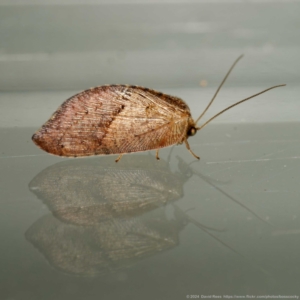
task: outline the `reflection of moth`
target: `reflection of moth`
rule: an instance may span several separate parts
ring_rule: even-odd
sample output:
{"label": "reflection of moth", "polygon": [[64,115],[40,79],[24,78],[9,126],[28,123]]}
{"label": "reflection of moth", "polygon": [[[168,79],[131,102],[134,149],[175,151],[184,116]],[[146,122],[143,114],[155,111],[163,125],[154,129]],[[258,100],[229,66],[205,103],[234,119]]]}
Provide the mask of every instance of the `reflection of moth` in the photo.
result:
{"label": "reflection of moth", "polygon": [[50,215],[45,216],[40,219],[29,228],[26,233],[26,237],[48,260],[52,266],[62,271],[76,275],[80,275],[91,276],[117,270],[133,264],[144,258],[155,255],[160,252],[174,247],[178,245],[178,235],[185,223],[178,219],[167,220],[163,207],[153,211],[138,217],[128,218],[111,218],[93,226],[82,226],[64,223]]}
{"label": "reflection of moth", "polygon": [[190,174],[179,165],[182,172],[171,172],[168,164],[163,160],[159,162],[153,161],[152,156],[140,155],[135,157],[127,156],[118,164],[111,165],[107,159],[87,159],[66,161],[49,167],[36,176],[29,185],[31,191],[35,193],[49,208],[55,217],[49,215],[42,218],[32,225],[26,233],[26,238],[38,248],[47,258],[53,266],[65,272],[80,275],[93,275],[111,270],[115,270],[134,263],[139,260],[178,245],[178,235],[188,221],[185,216],[176,212],[172,218],[166,217],[163,205],[175,201],[183,196],[183,185]]}
{"label": "reflection of moth", "polygon": [[123,217],[136,215],[153,209],[170,202],[177,200],[183,196],[183,185],[191,174],[186,173],[189,169],[183,172],[171,172],[168,164],[163,160],[159,162],[153,160],[150,156],[140,155],[134,157],[126,156],[120,164],[111,165],[107,159],[88,159],[65,161],[49,167],[36,176],[30,183],[29,187],[32,192],[45,203],[54,214],[62,220],[76,224],[93,225],[108,218],[119,216]]}
{"label": "reflection of moth", "polygon": [[26,237],[48,260],[55,268],[71,274],[92,276],[97,274],[116,270],[135,263],[140,260],[171,248],[176,247],[179,243],[178,235],[187,223],[192,223],[227,248],[237,253],[233,248],[227,245],[209,231],[224,231],[202,225],[179,209],[176,205],[172,205],[174,214],[167,217],[163,205],[167,203],[172,203],[183,196],[183,185],[193,174],[197,175],[230,199],[238,203],[235,199],[210,182],[206,177],[193,170],[182,160],[178,158],[178,172],[170,172],[169,164],[164,161],[158,162],[145,155],[127,156],[118,164],[111,165],[107,158],[95,159],[69,160],[49,167],[36,176],[30,183],[30,190],[47,205],[53,214],[43,217],[31,226],[26,233]]}
{"label": "reflection of moth", "polygon": [[198,122],[210,106],[227,77],[240,58],[236,60],[218,89],[213,98],[198,119],[194,120],[191,115],[189,107],[182,99],[161,93],[144,87],[124,85],[110,85],[97,87],[86,90],[66,100],[43,126],[31,138],[38,147],[54,155],[71,157],[110,154],[120,154],[118,161],[124,153],[136,152],[156,149],[158,158],[158,149],[172,145],[184,143],[193,156],[199,159],[191,150],[188,141],[189,136],[193,136],[202,128],[216,117],[237,104],[244,102],[277,86],[270,88],[236,103],[223,110],[200,126],[196,126]]}

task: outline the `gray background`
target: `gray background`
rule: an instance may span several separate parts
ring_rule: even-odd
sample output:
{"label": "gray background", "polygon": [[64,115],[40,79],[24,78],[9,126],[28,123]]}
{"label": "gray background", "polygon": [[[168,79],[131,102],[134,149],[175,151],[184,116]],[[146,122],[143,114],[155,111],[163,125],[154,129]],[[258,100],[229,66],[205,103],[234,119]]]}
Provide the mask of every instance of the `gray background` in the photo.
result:
{"label": "gray background", "polygon": [[[20,299],[186,299],[186,295],[280,295],[300,295],[299,244],[300,225],[299,204],[299,125],[300,35],[300,1],[59,1],[0,1],[0,242],[0,298],[5,300]],[[78,91],[94,86],[112,83],[121,83],[141,85],[181,97],[188,103],[195,118],[201,113],[232,63],[241,54],[245,54],[207,114],[206,119],[225,107],[272,85],[286,83],[287,87],[274,90],[233,109],[223,115],[189,140],[193,151],[202,157],[191,165],[193,175],[181,181],[182,194],[175,204],[191,218],[209,227],[225,229],[220,232],[211,231],[214,237],[190,222],[178,231],[178,243],[169,249],[132,263],[125,268],[116,264],[103,274],[90,276],[65,272],[51,261],[45,250],[37,249],[28,237],[28,230],[52,213],[45,199],[36,196],[30,183],[39,173],[63,159],[48,155],[33,145],[30,137],[49,117],[63,101]],[[195,161],[182,145],[174,148],[166,178],[171,178],[178,170],[178,156],[188,163]],[[99,157],[86,160],[101,165],[114,164],[114,157]],[[176,219],[174,207],[170,204],[162,208],[168,220]],[[161,159],[166,161],[171,149],[161,150]],[[77,242],[81,245],[90,244],[84,239],[95,240],[88,235]],[[141,162],[137,170],[148,170],[148,165]],[[126,167],[122,161],[117,167],[123,172]],[[95,186],[92,182],[87,185],[86,193]],[[202,79],[209,84],[205,87],[199,86]],[[68,232],[62,222],[60,232]],[[72,192],[61,190],[64,195]]]}

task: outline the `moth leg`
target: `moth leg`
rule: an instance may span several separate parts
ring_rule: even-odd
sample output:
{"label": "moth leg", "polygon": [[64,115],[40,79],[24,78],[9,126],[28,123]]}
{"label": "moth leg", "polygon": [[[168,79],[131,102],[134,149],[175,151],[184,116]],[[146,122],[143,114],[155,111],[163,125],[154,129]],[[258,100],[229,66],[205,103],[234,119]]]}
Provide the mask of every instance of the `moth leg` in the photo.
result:
{"label": "moth leg", "polygon": [[186,138],[184,141],[186,145],[186,147],[191,154],[197,159],[199,160],[201,158],[198,156],[191,150],[188,142]]}
{"label": "moth leg", "polygon": [[116,163],[119,162],[120,159],[122,158],[123,154],[122,155],[121,153],[115,161]]}
{"label": "moth leg", "polygon": [[159,160],[160,160],[159,155],[159,149],[157,149],[156,152],[156,159]]}

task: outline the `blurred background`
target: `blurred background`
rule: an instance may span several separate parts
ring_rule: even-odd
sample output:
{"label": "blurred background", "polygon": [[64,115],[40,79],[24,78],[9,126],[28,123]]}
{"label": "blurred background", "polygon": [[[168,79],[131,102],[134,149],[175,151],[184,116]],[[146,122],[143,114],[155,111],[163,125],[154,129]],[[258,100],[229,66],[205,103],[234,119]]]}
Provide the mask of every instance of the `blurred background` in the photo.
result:
{"label": "blurred background", "polygon": [[[295,0],[153,0],[0,0],[0,296],[1,300],[50,299],[186,299],[188,295],[276,295],[300,295],[299,250],[300,218],[299,211],[300,87],[300,2]],[[63,101],[81,90],[105,84],[129,84],[140,85],[180,97],[187,102],[195,119],[200,115],[234,60],[241,54],[245,54],[232,73],[208,113],[207,118],[235,102],[274,85],[286,83],[287,87],[276,89],[226,112],[189,141],[193,151],[202,158],[188,167],[181,160],[189,163],[195,161],[183,146],[175,147],[169,160],[170,149],[161,150],[161,164],[154,164],[153,156],[132,154],[115,166],[114,157],[98,157],[80,161],[70,159],[65,165],[63,159],[46,154],[32,143],[31,136],[51,115]],[[98,204],[102,201],[146,201],[146,197],[164,204],[177,200],[176,205],[137,213],[133,219],[112,215]],[[110,221],[104,226],[101,222],[104,212]],[[123,244],[132,245],[133,252],[122,249]],[[124,258],[115,254],[121,248]],[[211,229],[214,237],[207,233]]]}
{"label": "blurred background", "polygon": [[[1,98],[4,106],[11,101],[17,102],[20,110],[8,113],[0,112],[1,123],[10,126],[19,125],[38,126],[67,98],[74,93],[95,86],[106,84],[131,84],[144,86],[177,95],[187,101],[196,117],[206,104],[234,60],[241,54],[246,55],[236,68],[223,89],[222,100],[218,99],[213,107],[220,108],[232,103],[232,99],[240,99],[272,85],[287,83],[290,91],[298,84],[300,65],[298,57],[300,36],[299,1],[221,1],[189,0],[135,1],[131,0],[91,1],[54,1],[42,0],[7,1],[1,0],[0,5],[0,89],[3,93]],[[295,121],[299,119],[294,114],[296,108],[292,96],[286,104],[291,108],[288,115],[280,104],[289,92],[277,91],[272,93],[272,101],[259,101],[252,112],[250,104],[244,108],[236,108],[236,112],[251,110],[243,116],[247,121]],[[47,98],[49,94],[24,93],[11,99],[7,93],[24,92],[51,92],[69,91],[59,95],[52,93],[51,100]],[[39,109],[39,114],[24,113],[24,103],[30,103],[34,106],[31,110]],[[236,114],[230,112],[226,117],[216,121],[235,122]],[[240,88],[255,87],[246,93],[239,93]],[[266,114],[266,109],[275,111],[272,115]],[[16,116],[17,121],[12,122],[11,113]],[[47,111],[42,110],[47,105]]]}
{"label": "blurred background", "polygon": [[78,1],[64,0],[58,1],[2,0],[0,14],[0,90],[5,91],[25,91],[85,89],[91,86],[113,83],[127,83],[157,88],[186,87],[199,87],[200,80],[206,80],[211,85],[217,85],[233,60],[243,53],[246,57],[228,83],[235,86],[256,85],[267,85],[284,82],[298,84],[300,63],[298,58],[300,21],[298,14],[299,1],[287,1],[185,0],[143,0]]}

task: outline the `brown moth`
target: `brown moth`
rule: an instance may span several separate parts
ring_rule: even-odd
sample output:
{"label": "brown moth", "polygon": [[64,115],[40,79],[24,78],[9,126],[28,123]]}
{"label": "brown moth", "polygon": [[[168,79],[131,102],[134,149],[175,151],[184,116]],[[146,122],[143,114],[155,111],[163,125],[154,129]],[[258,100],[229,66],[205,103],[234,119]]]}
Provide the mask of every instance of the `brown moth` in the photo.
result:
{"label": "brown moth", "polygon": [[200,126],[196,126],[198,122],[206,112],[214,100],[233,68],[242,56],[240,56],[233,64],[209,103],[203,112],[196,120],[192,118],[189,107],[182,99],[143,87],[126,85],[105,85],[89,89],[73,96],[64,102],[52,116],[32,137],[33,142],[42,149],[52,154],[67,157],[73,157],[110,154],[120,154],[115,162],[119,161],[123,154],[149,150],[156,150],[156,158],[159,159],[158,152],[160,148],[172,145],[185,143],[186,147],[195,158],[200,159],[190,148],[188,138],[193,135],[222,113],[239,104],[277,87],[284,86],[285,84],[274,86],[242,100],[226,108]]}

